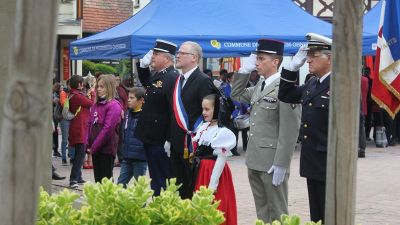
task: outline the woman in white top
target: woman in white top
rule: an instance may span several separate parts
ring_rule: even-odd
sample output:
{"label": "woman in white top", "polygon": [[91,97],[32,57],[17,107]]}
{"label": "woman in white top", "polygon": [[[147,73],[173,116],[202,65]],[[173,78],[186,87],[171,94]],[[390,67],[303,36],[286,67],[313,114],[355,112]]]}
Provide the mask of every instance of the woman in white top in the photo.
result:
{"label": "woman in white top", "polygon": [[201,186],[206,186],[214,191],[215,196],[215,200],[220,200],[219,210],[224,212],[225,220],[226,225],[237,225],[237,213],[235,193],[230,168],[226,162],[228,157],[232,155],[231,150],[236,146],[236,138],[233,132],[218,124],[218,117],[220,105],[220,100],[218,95],[213,94],[204,97],[202,103],[204,122],[198,127],[196,135],[192,140],[197,144],[197,148],[194,151],[193,163],[194,167],[194,178],[195,180],[194,191],[198,190]]}

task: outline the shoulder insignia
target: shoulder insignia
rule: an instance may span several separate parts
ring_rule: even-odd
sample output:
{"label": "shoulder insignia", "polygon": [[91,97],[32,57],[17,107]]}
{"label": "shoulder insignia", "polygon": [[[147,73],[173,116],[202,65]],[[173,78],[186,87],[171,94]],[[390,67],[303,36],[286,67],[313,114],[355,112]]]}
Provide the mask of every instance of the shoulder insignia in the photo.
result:
{"label": "shoulder insignia", "polygon": [[276,98],[268,96],[264,96],[266,97],[263,97],[263,100],[269,103],[276,103],[278,100]]}

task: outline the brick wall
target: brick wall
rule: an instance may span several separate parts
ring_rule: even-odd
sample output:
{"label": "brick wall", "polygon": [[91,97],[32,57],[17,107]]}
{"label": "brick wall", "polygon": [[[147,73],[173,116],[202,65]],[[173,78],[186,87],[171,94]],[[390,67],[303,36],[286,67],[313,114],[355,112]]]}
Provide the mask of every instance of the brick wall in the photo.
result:
{"label": "brick wall", "polygon": [[95,33],[103,31],[124,21],[132,16],[133,8],[133,4],[132,0],[84,0],[83,13],[83,33]]}

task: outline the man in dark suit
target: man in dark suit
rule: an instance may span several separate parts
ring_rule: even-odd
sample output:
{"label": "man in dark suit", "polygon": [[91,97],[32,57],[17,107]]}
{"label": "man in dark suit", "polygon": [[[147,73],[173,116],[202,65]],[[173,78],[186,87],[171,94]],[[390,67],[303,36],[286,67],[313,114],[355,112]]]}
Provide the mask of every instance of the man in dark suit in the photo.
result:
{"label": "man in dark suit", "polygon": [[[179,88],[180,95],[176,94],[178,90],[174,90],[174,97],[181,100],[181,104],[173,101],[173,109],[171,119],[170,139],[171,143],[171,155],[172,177],[177,177],[177,183],[182,185],[179,191],[182,198],[191,198],[193,191],[190,186],[191,179],[189,158],[191,141],[189,134],[195,130],[198,122],[202,120],[202,108],[201,104],[204,97],[212,93],[215,89],[211,80],[207,75],[200,71],[200,69],[198,65],[202,58],[202,49],[197,43],[189,41],[183,43],[180,47],[176,55],[176,67],[182,70],[180,85],[175,88]],[[176,110],[185,111],[187,115],[187,130],[181,126],[182,117],[181,119]],[[165,147],[168,149],[168,143]]]}
{"label": "man in dark suit", "polygon": [[[311,220],[315,222],[320,220],[324,221],[325,198],[326,176],[327,150],[329,110],[331,65],[332,63],[331,48],[332,40],[320,35],[311,33],[307,34],[308,42],[307,47],[301,47],[299,51],[293,58],[287,67],[282,70],[279,92],[278,96],[281,101],[291,103],[302,103],[302,114],[300,132],[300,139],[302,143],[302,147],[300,159],[300,176],[307,178],[307,184],[308,190]],[[306,59],[309,65],[309,72],[317,76],[310,78],[303,86],[297,86],[298,72],[299,68],[303,65]]]}
{"label": "man in dark suit", "polygon": [[[147,53],[140,61],[137,65],[139,80],[146,89],[145,102],[137,124],[135,135],[143,142],[148,164],[151,180],[151,186],[154,191],[154,195],[159,196],[161,188],[166,188],[166,179],[169,179],[171,175],[171,166],[169,156],[169,152],[165,151],[164,146],[168,135],[170,123],[171,102],[173,86],[180,73],[174,67],[174,57],[177,45],[167,41],[158,39],[154,48]],[[150,74],[149,64],[155,71],[153,75]]]}

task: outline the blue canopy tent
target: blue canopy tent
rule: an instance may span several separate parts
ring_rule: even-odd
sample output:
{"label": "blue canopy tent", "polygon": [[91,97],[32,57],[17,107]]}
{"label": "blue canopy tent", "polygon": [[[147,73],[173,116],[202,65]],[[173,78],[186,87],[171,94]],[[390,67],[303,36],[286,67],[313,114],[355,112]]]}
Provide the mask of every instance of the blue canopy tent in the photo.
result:
{"label": "blue canopy tent", "polygon": [[363,33],[366,34],[370,34],[369,38],[364,38],[363,47],[363,55],[375,55],[376,51],[377,36],[378,32],[381,13],[382,3],[382,1],[380,1],[367,13],[364,15],[363,24]]}
{"label": "blue canopy tent", "polygon": [[[86,38],[75,41],[70,44],[71,60],[88,59],[104,59],[139,58],[152,48],[156,39],[159,38],[171,41],[179,45],[185,41],[191,40],[199,43],[203,49],[204,57],[210,58],[217,57],[231,57],[247,55],[256,48],[256,41],[261,38],[268,38],[280,40],[285,42],[285,55],[295,54],[300,46],[305,44],[305,34],[311,32],[331,37],[332,33],[332,25],[309,14],[297,6],[290,0],[250,0],[246,1],[238,0],[227,1],[223,0],[152,0],[146,7],[126,21],[105,31]],[[371,42],[376,42],[376,33],[366,32],[363,35],[363,51],[369,50]]]}
{"label": "blue canopy tent", "polygon": [[189,40],[197,42],[203,47],[204,57],[230,57],[247,55],[256,48],[256,40],[262,38],[270,38],[285,41],[285,55],[295,54],[299,46],[305,43],[305,33],[312,32],[331,37],[332,25],[309,14],[297,6],[290,0],[251,0],[247,1],[237,0],[226,1],[222,0],[152,0],[147,6],[131,18],[120,24],[105,31],[83,39],[72,42],[70,46],[71,59],[105,59],[136,58],[140,57],[153,47],[155,40],[159,38],[171,41],[179,45],[183,42]]}

